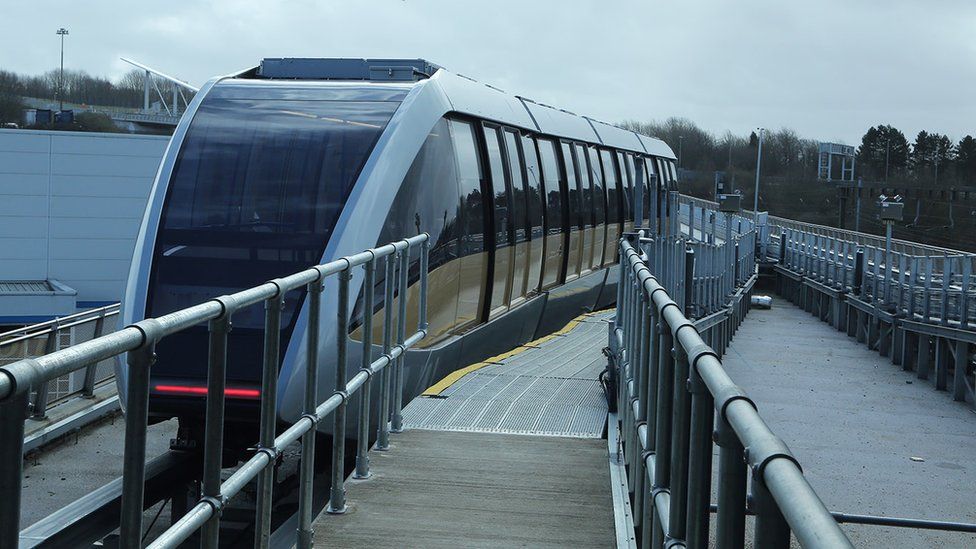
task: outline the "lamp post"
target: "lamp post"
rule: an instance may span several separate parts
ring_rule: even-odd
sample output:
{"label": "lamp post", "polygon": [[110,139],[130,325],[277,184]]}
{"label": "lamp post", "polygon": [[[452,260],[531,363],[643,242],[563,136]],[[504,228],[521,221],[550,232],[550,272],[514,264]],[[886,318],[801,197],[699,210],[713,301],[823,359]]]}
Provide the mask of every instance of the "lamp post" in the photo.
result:
{"label": "lamp post", "polygon": [[63,111],[64,77],[63,79],[64,57],[64,37],[69,34],[68,30],[62,27],[57,30],[56,34],[60,36],[61,43],[60,60],[60,67],[58,87],[59,110]]}
{"label": "lamp post", "polygon": [[761,158],[765,129],[763,128],[758,128],[759,133],[758,136],[758,144],[757,161],[754,196],[754,215],[758,220],[758,208],[759,186],[760,178]]}

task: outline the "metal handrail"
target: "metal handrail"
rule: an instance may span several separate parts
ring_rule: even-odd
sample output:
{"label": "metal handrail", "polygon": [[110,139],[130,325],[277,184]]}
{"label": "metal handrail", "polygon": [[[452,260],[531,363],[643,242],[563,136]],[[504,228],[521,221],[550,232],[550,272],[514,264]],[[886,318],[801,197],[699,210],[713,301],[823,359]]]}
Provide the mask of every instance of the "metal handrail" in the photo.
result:
{"label": "metal handrail", "polygon": [[886,311],[930,323],[956,326],[967,330],[976,325],[976,255],[967,253],[941,256],[915,255],[893,249],[887,254],[883,246],[868,246],[847,240],[796,229],[785,228],[780,236],[778,248],[780,265],[792,271],[843,293],[849,293]]}
{"label": "metal handrail", "polygon": [[[637,249],[638,235],[630,234],[620,241],[620,265],[616,320],[611,327],[619,374],[618,405],[631,473],[629,482],[634,491],[634,515],[642,519],[641,536],[649,536],[653,547],[705,547],[708,543],[713,424],[717,419],[716,442],[720,448],[717,538],[740,547],[745,534],[747,468],[752,471],[752,509],[756,512],[755,547],[789,548],[791,530],[803,547],[828,548],[853,546],[807,481],[796,458],[764,422],[753,403],[725,372],[717,351],[703,341],[694,323],[681,312],[692,303],[692,296],[686,293],[683,307],[674,302],[648,266],[661,264]],[[686,276],[694,272],[695,252],[689,249],[684,256]],[[741,294],[737,306],[744,308],[742,298]]]}
{"label": "metal handrail", "polygon": [[[368,395],[371,377],[381,372],[381,413],[390,409],[391,393],[403,394],[404,352],[427,335],[427,300],[429,237],[426,233],[350,256],[156,318],[148,318],[113,333],[41,357],[22,360],[0,368],[0,494],[0,546],[16,547],[18,543],[22,476],[22,452],[27,396],[31,387],[105,359],[128,353],[124,455],[119,545],[125,547],[141,547],[150,371],[158,342],[167,336],[207,322],[210,330],[202,499],[182,518],[153,542],[152,547],[174,547],[202,527],[206,546],[217,547],[220,512],[229,500],[253,479],[258,478],[258,498],[256,514],[256,547],[267,547],[270,537],[273,479],[271,466],[285,447],[301,438],[303,462],[300,475],[300,526],[296,536],[301,547],[310,547],[315,426],[330,414],[334,414],[333,479],[330,508],[337,513],[344,510],[343,474],[346,406],[349,398],[359,390]],[[304,287],[308,292],[309,308],[307,363],[318,364],[318,330],[323,279],[338,274],[337,359],[335,392],[321,403],[317,394],[317,367],[306,368],[304,415],[280,435],[275,436],[280,321],[286,292]],[[261,302],[265,304],[264,352],[259,442],[254,455],[222,484],[220,478],[223,447],[223,417],[225,396],[227,338],[234,313]],[[370,282],[378,260],[385,258],[387,272],[383,353],[373,361],[371,328],[363,331],[364,358],[360,371],[346,382],[349,283],[352,268],[363,266]],[[411,250],[420,248],[418,330],[408,337],[405,333],[407,289]],[[397,337],[394,345],[391,333],[394,295],[399,296]],[[360,432],[369,426],[369,408],[360,408]],[[389,424],[384,416],[380,423],[380,439],[388,437]],[[358,453],[365,457],[368,439],[360,437]],[[372,291],[363,291],[368,311],[372,310]],[[393,399],[393,418],[400,414],[401,399]]]}

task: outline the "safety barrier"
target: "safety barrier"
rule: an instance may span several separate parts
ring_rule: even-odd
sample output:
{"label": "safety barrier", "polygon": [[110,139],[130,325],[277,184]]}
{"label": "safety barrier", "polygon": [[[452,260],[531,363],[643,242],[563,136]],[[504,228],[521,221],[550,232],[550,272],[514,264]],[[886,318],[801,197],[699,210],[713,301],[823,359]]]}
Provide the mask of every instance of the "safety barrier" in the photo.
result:
{"label": "safety barrier", "polygon": [[[255,547],[267,547],[270,539],[274,463],[287,446],[301,439],[298,547],[311,547],[312,485],[314,470],[314,436],[317,424],[332,414],[334,421],[330,512],[345,510],[344,471],[346,408],[350,397],[360,392],[356,473],[361,476],[368,474],[368,448],[371,407],[369,398],[372,376],[381,374],[377,448],[388,446],[391,416],[396,429],[402,402],[405,351],[427,336],[428,234],[423,234],[350,256],[156,318],[148,318],[115,332],[42,357],[22,360],[0,368],[0,507],[0,547],[18,546],[24,424],[29,388],[112,357],[127,353],[125,436],[119,547],[142,547],[143,507],[150,372],[157,342],[168,336],[206,322],[210,329],[202,499],[149,546],[154,548],[177,547],[201,528],[203,546],[218,547],[220,513],[229,500],[256,477],[258,485],[255,519]],[[317,397],[318,368],[306,368],[303,416],[276,437],[276,401],[282,307],[287,291],[307,289],[307,364],[319,363],[319,331],[323,280],[337,275],[336,390],[323,402]],[[233,314],[263,302],[265,307],[264,346],[259,439],[254,455],[221,483],[227,344]],[[375,272],[380,260],[385,262],[382,353],[374,359],[371,314],[363,314],[363,358],[358,373],[347,380],[347,358],[350,278],[352,269],[362,267],[365,272],[364,288],[374,288]],[[408,275],[411,251],[419,250],[418,331],[406,335]],[[364,311],[374,311],[373,291],[363,291]],[[397,299],[396,322],[393,309]]]}
{"label": "safety barrier", "polygon": [[[716,536],[726,547],[743,547],[746,513],[755,513],[754,546],[768,548],[789,547],[791,530],[803,547],[853,547],[804,477],[800,465],[784,443],[765,424],[752,401],[726,374],[719,357],[748,307],[748,294],[743,286],[729,299],[727,321],[706,328],[706,336],[718,349],[706,344],[695,324],[682,311],[690,310],[695,295],[685,292],[681,306],[673,301],[651,270],[662,262],[653,245],[640,246],[638,234],[628,234],[621,241],[617,316],[611,328],[611,354],[618,368],[618,409],[637,530],[643,547],[707,547],[709,534],[713,431],[719,454],[717,521]],[[689,276],[694,273],[695,249],[684,251],[686,288],[693,286]],[[747,512],[747,479],[751,476],[751,493]]]}
{"label": "safety barrier", "polygon": [[[0,334],[0,366],[29,358],[43,356],[79,343],[100,337],[106,333],[113,331],[119,312],[119,303],[109,305],[39,323]],[[73,396],[93,397],[95,385],[111,380],[115,376],[109,360],[88,365],[77,376],[66,375],[41,383],[31,391],[29,398],[30,417],[34,419],[45,419],[49,408]]]}

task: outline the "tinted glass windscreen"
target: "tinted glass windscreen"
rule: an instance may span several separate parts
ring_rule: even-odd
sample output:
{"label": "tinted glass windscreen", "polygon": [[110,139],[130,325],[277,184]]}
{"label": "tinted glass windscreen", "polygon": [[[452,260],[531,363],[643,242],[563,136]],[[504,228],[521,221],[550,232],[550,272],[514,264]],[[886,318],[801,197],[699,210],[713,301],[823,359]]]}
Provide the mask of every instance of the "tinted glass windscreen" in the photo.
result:
{"label": "tinted glass windscreen", "polygon": [[[146,315],[157,316],[307,268],[319,262],[342,207],[368,155],[399,103],[379,101],[260,100],[211,98],[204,101],[193,120],[176,161],[160,223],[154,255]],[[196,333],[177,334],[160,343],[157,377],[205,377],[206,333],[203,327]],[[235,315],[231,338],[242,339],[241,351],[230,355],[228,377],[244,380],[259,379],[263,307],[252,307]],[[295,321],[303,293],[296,291],[287,296],[282,321],[283,349]]]}

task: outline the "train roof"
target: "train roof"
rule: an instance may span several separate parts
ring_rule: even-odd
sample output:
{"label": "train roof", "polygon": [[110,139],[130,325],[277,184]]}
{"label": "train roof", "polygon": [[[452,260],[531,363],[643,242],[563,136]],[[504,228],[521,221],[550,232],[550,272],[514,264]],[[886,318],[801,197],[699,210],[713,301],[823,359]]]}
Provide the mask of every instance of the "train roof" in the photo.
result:
{"label": "train roof", "polygon": [[498,88],[450,71],[438,65],[422,59],[287,58],[265,58],[257,68],[239,75],[244,78],[299,81],[361,82],[365,84],[390,84],[394,83],[437,87],[450,103],[454,111],[562,138],[598,143],[617,148],[674,159],[674,153],[668,145],[659,139],[639,134],[633,131],[508,93]]}

